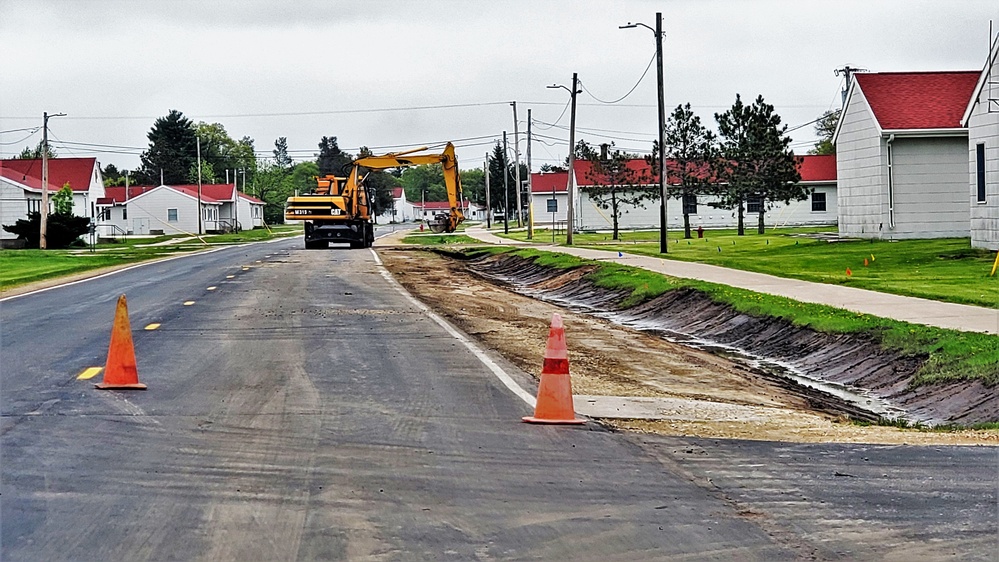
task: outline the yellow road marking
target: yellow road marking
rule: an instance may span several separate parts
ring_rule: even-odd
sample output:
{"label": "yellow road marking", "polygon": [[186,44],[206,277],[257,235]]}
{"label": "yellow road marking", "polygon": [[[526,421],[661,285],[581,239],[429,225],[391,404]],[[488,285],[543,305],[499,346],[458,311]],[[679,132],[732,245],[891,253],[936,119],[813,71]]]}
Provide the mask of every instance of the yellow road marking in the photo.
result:
{"label": "yellow road marking", "polygon": [[161,323],[152,323],[148,325],[143,328],[148,331],[155,330],[160,327]]}
{"label": "yellow road marking", "polygon": [[103,367],[91,367],[86,369],[78,375],[77,380],[88,380],[92,378],[98,374],[103,370]]}
{"label": "yellow road marking", "polygon": [[190,306],[196,303],[194,302],[196,301],[186,301],[182,304],[185,306]]}
{"label": "yellow road marking", "polygon": [[217,287],[215,286],[210,286],[209,288],[208,286],[206,290],[211,291],[216,290]]}

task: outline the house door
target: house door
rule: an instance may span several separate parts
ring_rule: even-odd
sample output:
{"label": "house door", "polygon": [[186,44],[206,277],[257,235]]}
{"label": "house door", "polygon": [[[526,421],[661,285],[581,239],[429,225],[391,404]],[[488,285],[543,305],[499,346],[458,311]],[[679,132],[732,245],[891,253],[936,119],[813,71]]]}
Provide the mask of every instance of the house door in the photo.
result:
{"label": "house door", "polygon": [[133,230],[132,234],[139,235],[149,235],[149,219],[144,217],[145,218],[137,218],[133,219]]}

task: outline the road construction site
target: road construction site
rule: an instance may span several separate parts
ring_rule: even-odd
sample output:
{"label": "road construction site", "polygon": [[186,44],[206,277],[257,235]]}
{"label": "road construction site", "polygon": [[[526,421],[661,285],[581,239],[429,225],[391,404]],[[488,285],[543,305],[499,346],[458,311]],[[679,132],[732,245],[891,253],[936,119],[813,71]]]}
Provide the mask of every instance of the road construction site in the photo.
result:
{"label": "road construction site", "polygon": [[[677,326],[652,320],[663,317],[662,310],[648,306],[618,313],[601,304],[615,298],[581,281],[585,271],[545,272],[526,263],[502,258],[471,262],[432,252],[400,246],[389,247],[392,238],[381,241],[379,253],[387,268],[412,293],[488,347],[494,349],[523,370],[538,375],[550,317],[556,312],[564,316],[577,412],[597,418],[609,426],[672,435],[805,442],[847,442],[917,444],[999,444],[999,433],[994,430],[926,431],[857,423],[905,415],[928,423],[959,420],[969,423],[995,418],[996,399],[989,400],[995,389],[906,391],[905,383],[919,366],[907,358],[890,355],[868,341],[822,341],[813,333],[797,332],[798,341],[771,341],[767,357],[740,354],[737,346],[682,336]],[[689,300],[673,307],[711,316],[725,315],[725,311]],[[842,374],[838,380],[824,381],[808,376],[808,362]],[[890,400],[852,384],[865,377],[867,386],[891,387]],[[807,339],[811,347],[796,358],[778,352],[781,348],[800,349]],[[741,335],[768,332],[766,325],[747,323]],[[693,312],[685,319],[697,320]]]}

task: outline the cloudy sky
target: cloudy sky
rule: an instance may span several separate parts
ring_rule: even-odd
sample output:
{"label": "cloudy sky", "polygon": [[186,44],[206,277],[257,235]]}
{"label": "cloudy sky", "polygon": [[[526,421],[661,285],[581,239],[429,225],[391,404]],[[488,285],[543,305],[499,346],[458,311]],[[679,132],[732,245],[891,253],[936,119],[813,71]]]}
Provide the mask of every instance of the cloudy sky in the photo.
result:
{"label": "cloudy sky", "polygon": [[[102,163],[135,168],[154,119],[176,108],[195,121],[221,122],[234,138],[250,136],[262,158],[269,155],[275,139],[284,135],[296,158],[311,158],[321,135],[337,136],[341,147],[352,152],[365,145],[379,152],[456,140],[461,168],[481,167],[486,151],[508,130],[512,148],[514,124],[512,101],[517,101],[522,155],[526,149],[527,112],[533,117],[532,168],[565,159],[568,135],[568,91],[545,86],[570,83],[576,71],[585,90],[577,98],[577,137],[595,144],[608,141],[631,151],[650,151],[657,120],[654,34],[645,28],[617,29],[630,21],[655,26],[655,12],[663,12],[666,110],[688,101],[712,128],[713,114],[729,108],[737,93],[748,99],[761,93],[791,127],[805,124],[838,105],[843,81],[832,70],[847,64],[875,71],[979,70],[986,59],[990,19],[999,32],[999,3],[995,0],[598,0],[388,1],[336,0],[0,0],[0,154],[8,156],[38,142],[43,112],[68,114],[49,121],[52,141],[61,156],[97,156]],[[815,139],[810,124],[790,133],[802,153]]]}

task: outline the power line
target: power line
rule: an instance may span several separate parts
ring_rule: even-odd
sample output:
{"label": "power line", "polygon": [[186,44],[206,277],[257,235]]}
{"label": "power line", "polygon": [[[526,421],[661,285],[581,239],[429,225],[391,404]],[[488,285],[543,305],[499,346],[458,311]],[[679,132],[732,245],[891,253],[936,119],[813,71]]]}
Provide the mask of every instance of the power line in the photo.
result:
{"label": "power line", "polygon": [[594,95],[589,91],[581,80],[578,81],[583,90],[594,99],[604,104],[615,104],[622,101],[633,93],[638,86],[644,79],[656,58],[656,53],[653,53],[648,65],[635,85],[623,96],[613,101],[608,101],[602,100]]}

